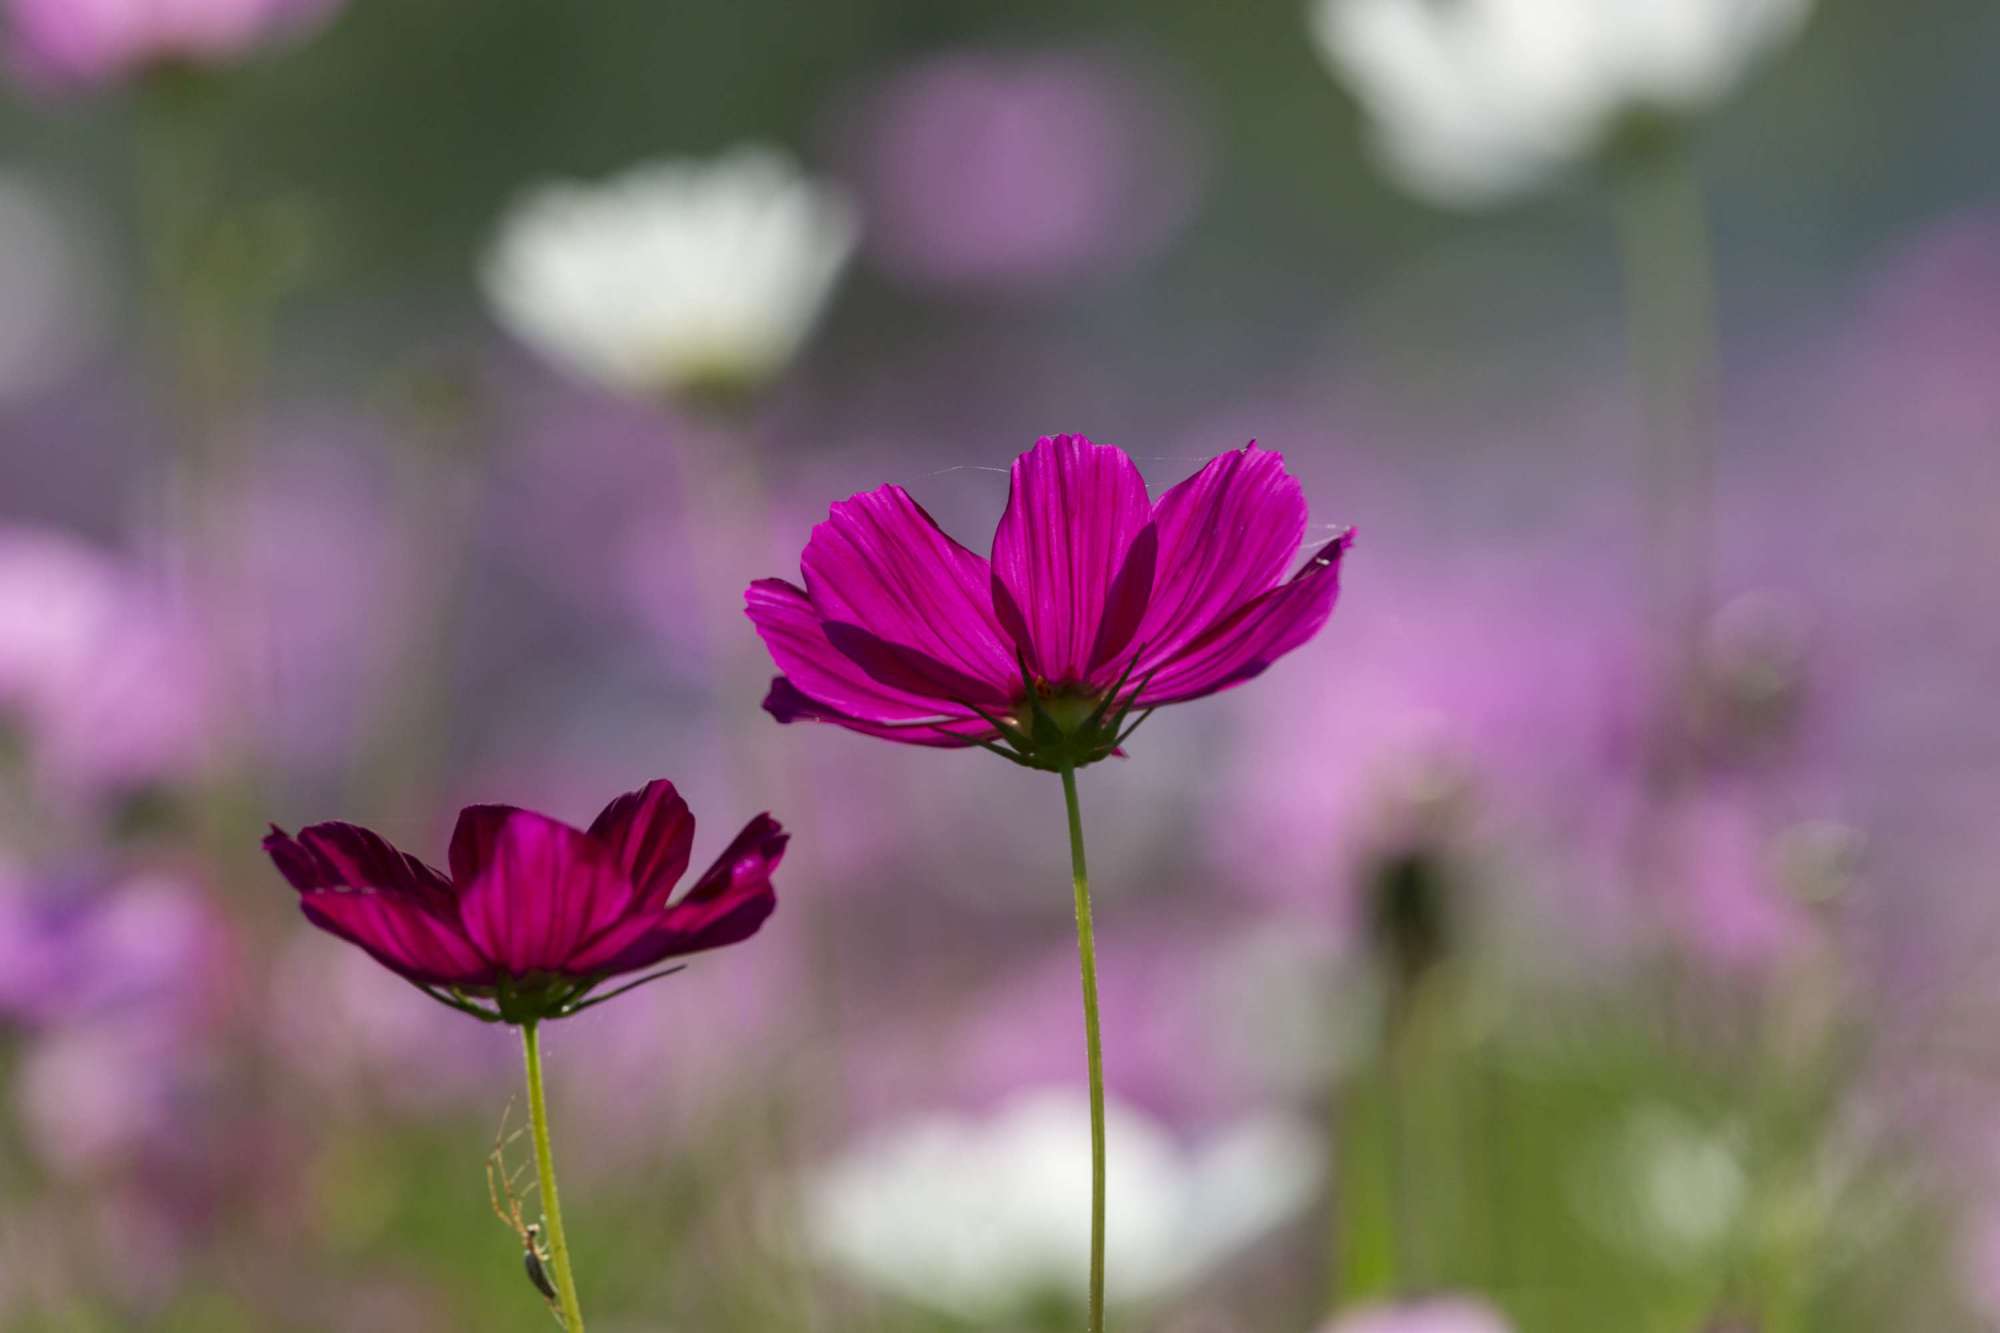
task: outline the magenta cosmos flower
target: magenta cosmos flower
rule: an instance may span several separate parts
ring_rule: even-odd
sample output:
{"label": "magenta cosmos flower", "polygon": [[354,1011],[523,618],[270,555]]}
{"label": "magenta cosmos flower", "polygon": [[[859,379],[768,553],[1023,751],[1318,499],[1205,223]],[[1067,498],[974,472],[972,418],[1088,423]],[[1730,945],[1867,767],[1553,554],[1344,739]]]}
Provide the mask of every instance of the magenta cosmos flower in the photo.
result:
{"label": "magenta cosmos flower", "polygon": [[747,591],[747,611],[781,670],[764,705],[781,723],[807,718],[906,743],[943,747],[984,746],[1031,767],[1061,771],[1116,752],[1129,714],[1212,694],[1249,680],[1314,635],[1332,611],[1350,531],[1324,544],[1287,579],[1306,532],[1306,501],[1279,454],[1250,446],[1220,456],[1153,502],[1137,468],[1123,451],[1066,434],[1042,439],[1012,466],[1010,500],[996,532],[990,562],[952,540],[900,486],[889,485],[833,505],[802,554],[803,589],[779,578],[758,581]]}
{"label": "magenta cosmos flower", "polygon": [[294,37],[324,19],[345,0],[3,0],[9,58],[18,74],[42,88],[83,87],[114,82],[161,66],[225,64],[241,58],[265,44]]}
{"label": "magenta cosmos flower", "polygon": [[743,940],[756,932],[776,904],[771,878],[789,838],[767,813],[754,819],[685,894],[672,892],[688,866],[696,821],[671,783],[657,780],[610,803],[585,832],[531,810],[479,804],[462,811],[450,844],[448,876],[355,824],[325,823],[304,828],[295,838],[274,827],[263,847],[300,896],[302,911],[315,925],[359,947],[434,998],[486,1020],[520,1024],[573,1014],[631,988],[585,998],[608,978]]}

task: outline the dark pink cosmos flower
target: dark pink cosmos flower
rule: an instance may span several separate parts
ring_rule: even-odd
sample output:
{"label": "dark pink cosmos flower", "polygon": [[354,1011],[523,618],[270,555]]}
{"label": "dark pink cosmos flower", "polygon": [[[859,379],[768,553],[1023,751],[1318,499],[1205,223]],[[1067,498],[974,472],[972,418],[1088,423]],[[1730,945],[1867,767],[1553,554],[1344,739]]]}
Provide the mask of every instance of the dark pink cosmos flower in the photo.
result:
{"label": "dark pink cosmos flower", "polygon": [[760,580],[747,590],[747,611],[781,671],[764,705],[779,721],[818,720],[906,743],[950,747],[982,745],[1028,766],[1061,771],[1116,753],[1128,714],[1213,694],[1254,677],[1316,632],[1332,611],[1350,531],[1324,544],[1295,574],[1285,577],[1306,532],[1307,506],[1281,455],[1251,445],[1219,457],[1153,502],[1133,461],[1122,450],[1068,435],[1043,438],[1012,466],[1010,501],[997,529],[990,562],[950,539],[902,488],[893,484],[834,505],[801,556],[804,589],[780,579]]}
{"label": "dark pink cosmos flower", "polygon": [[687,869],[696,821],[670,782],[655,781],[610,803],[585,832],[539,813],[507,806],[475,805],[462,811],[449,847],[449,877],[358,825],[327,823],[307,827],[295,838],[274,827],[263,847],[301,897],[301,909],[315,925],[360,947],[434,998],[489,1021],[523,1023],[573,1014],[631,988],[585,998],[607,978],[740,941],[755,933],[776,905],[771,878],[789,838],[767,813],[756,817],[688,891],[676,897],[672,889]]}

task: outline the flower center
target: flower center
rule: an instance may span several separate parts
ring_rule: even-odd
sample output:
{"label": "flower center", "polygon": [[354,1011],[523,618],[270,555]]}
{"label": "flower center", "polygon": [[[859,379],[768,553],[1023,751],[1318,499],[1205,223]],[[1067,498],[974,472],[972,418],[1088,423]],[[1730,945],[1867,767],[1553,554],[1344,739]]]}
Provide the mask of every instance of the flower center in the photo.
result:
{"label": "flower center", "polygon": [[1038,680],[1032,688],[1031,696],[1017,710],[1016,717],[1025,729],[1032,730],[1037,714],[1053,724],[1064,737],[1074,735],[1085,727],[1100,710],[1103,695],[1085,693],[1076,687],[1051,686]]}

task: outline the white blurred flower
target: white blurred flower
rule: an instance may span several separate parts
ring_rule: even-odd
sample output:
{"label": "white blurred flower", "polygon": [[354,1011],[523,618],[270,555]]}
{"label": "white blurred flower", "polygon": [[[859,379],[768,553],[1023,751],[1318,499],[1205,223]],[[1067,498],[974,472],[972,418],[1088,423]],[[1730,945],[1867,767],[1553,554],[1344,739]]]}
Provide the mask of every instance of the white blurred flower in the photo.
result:
{"label": "white blurred flower", "polygon": [[[1083,1300],[1088,1278],[1090,1178],[1088,1102],[1082,1089],[1054,1088],[1021,1092],[987,1116],[924,1115],[880,1130],[819,1174],[808,1186],[807,1233],[821,1256],[864,1281],[917,1304],[973,1321],[1005,1319],[1051,1298]],[[1185,1287],[1305,1207],[1323,1169],[1318,1138],[1294,1120],[1274,1115],[1248,1118],[1192,1150],[1147,1116],[1114,1102],[1108,1107],[1107,1298],[1116,1303],[1154,1298]]]}
{"label": "white blurred flower", "polygon": [[641,396],[751,387],[774,376],[790,360],[823,307],[858,238],[856,212],[841,191],[806,177],[789,157],[774,149],[750,145],[711,161],[668,160],[645,163],[601,184],[556,183],[535,189],[507,214],[481,272],[486,294],[501,324],[550,359],[617,390]]}
{"label": "white blurred flower", "polygon": [[1750,1182],[1732,1136],[1713,1131],[1676,1108],[1659,1103],[1635,1109],[1612,1135],[1578,1158],[1570,1186],[1580,1214],[1604,1236],[1638,1255],[1674,1265],[1689,1265],[1714,1252],[1740,1218]]}
{"label": "white blurred flower", "polygon": [[1322,1326],[1318,1333],[1511,1333],[1512,1326],[1497,1312],[1483,1304],[1462,1298],[1435,1298],[1403,1304],[1378,1306],[1353,1311]]}
{"label": "white blurred flower", "polygon": [[1567,164],[1598,149],[1626,115],[1646,113],[1676,117],[1695,114],[1726,96],[1757,60],[1797,34],[1813,0],[1313,0],[1308,19],[1318,46],[1335,74],[1350,84],[1372,121],[1376,148],[1388,171],[1407,189],[1438,202],[1470,207],[1493,202],[1532,187]]}

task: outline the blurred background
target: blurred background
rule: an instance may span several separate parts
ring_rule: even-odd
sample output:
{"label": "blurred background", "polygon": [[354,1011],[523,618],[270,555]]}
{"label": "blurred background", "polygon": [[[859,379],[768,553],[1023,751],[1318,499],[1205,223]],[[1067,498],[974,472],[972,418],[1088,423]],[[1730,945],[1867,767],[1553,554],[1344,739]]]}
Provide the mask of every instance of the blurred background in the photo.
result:
{"label": "blurred background", "polygon": [[1120,1329],[1775,1333],[2000,1328],[2000,883],[2000,182],[1992,152],[2000,10],[1980,0],[1594,4],[1579,0],[1060,3],[662,6],[643,0],[7,0],[0,130],[0,1326],[10,1330],[531,1330],[550,1326],[483,1174],[520,1071],[513,1034],[453,1015],[305,922],[256,846],[265,824],[354,819],[437,862],[459,805],[506,800],[584,822],[611,795],[664,775],[698,812],[697,864],[766,807],[794,831],[776,915],[755,941],[546,1033],[570,1230],[591,1328],[618,1331],[1074,1329],[1088,1204],[1075,955],[1058,784],[978,752],[925,752],[761,714],[770,667],[738,600],[750,578],[788,576],[827,503],[893,479],[983,552],[1017,452],[1059,430],[1123,445],[1158,491],[1248,438],[1285,453],[1321,524],[1359,527],[1341,606],[1321,636],[1245,689],[1163,714],[1082,782],[1095,876],[1113,1119],[1111,1288]]}

